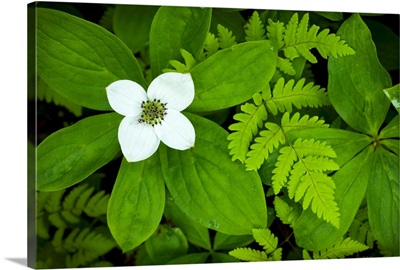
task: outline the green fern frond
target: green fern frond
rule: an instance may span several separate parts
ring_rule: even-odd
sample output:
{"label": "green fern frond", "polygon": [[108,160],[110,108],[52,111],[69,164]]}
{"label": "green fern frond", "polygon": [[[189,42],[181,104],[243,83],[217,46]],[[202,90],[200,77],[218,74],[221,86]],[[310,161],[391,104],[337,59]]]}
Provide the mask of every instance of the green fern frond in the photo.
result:
{"label": "green fern frond", "polygon": [[292,112],[292,105],[294,105],[297,109],[301,109],[303,107],[318,107],[329,104],[329,100],[324,88],[319,88],[321,87],[311,82],[304,86],[305,80],[304,78],[300,80],[295,84],[295,80],[290,80],[285,84],[284,78],[280,78],[275,85],[272,91],[272,98],[267,101],[266,105],[269,110],[275,115],[279,112]]}
{"label": "green fern frond", "polygon": [[289,59],[285,59],[280,57],[278,57],[277,64],[277,68],[278,68],[284,73],[288,75],[294,76],[296,73],[295,69],[293,67],[292,63]]}
{"label": "green fern frond", "polygon": [[247,154],[247,158],[245,162],[247,170],[258,170],[264,161],[264,160],[268,158],[270,153],[272,153],[273,150],[278,148],[280,144],[284,144],[286,140],[285,141],[285,136],[280,126],[274,123],[267,122],[265,125],[266,129],[260,132],[259,137],[255,138],[255,143],[250,146],[251,150]]}
{"label": "green fern frond", "polygon": [[278,238],[274,235],[272,233],[269,229],[253,229],[252,231],[253,237],[258,244],[263,247],[263,248],[267,254],[269,254],[273,252],[277,249],[278,243]]}
{"label": "green fern frond", "polygon": [[286,58],[292,60],[297,57],[302,56],[312,63],[317,63],[317,58],[309,51],[313,48],[316,48],[322,57],[326,58],[330,55],[334,57],[355,54],[354,50],[347,45],[344,40],[340,40],[340,38],[334,34],[329,34],[329,29],[325,29],[318,34],[319,27],[314,25],[308,28],[309,17],[308,12],[304,15],[299,23],[298,15],[296,12],[291,18],[283,34],[283,39],[285,44],[282,48]]}
{"label": "green fern frond", "polygon": [[230,255],[240,260],[252,262],[263,261],[267,261],[267,256],[265,252],[256,250],[249,248],[244,248],[237,248],[229,252],[229,256]]}
{"label": "green fern frond", "polygon": [[[87,189],[88,185],[89,184],[83,184],[75,187],[66,195],[63,201],[63,209],[66,210],[71,210],[75,208],[75,204],[78,198],[80,198],[81,194]],[[92,188],[93,190],[95,189],[93,188]]]}
{"label": "green fern frond", "polygon": [[114,30],[113,29],[113,19],[115,8],[114,6],[108,6],[106,9],[99,22],[99,25],[110,31]]}
{"label": "green fern frond", "polygon": [[311,155],[321,157],[325,157],[336,158],[336,154],[334,150],[328,145],[326,145],[326,142],[321,142],[317,140],[311,139],[307,140],[307,139],[303,140],[299,138],[294,142],[293,146],[296,150],[296,152],[301,156],[299,157],[303,157]]}
{"label": "green fern frond", "polygon": [[350,238],[355,240],[366,245],[370,248],[372,249],[374,245],[375,238],[372,231],[369,223],[368,216],[367,208],[360,208],[349,229],[348,234]]}
{"label": "green fern frond", "polygon": [[275,164],[276,168],[272,171],[273,175],[271,179],[272,181],[272,186],[275,194],[278,194],[280,191],[285,185],[288,179],[289,175],[290,172],[295,161],[297,161],[297,156],[295,151],[293,147],[289,146],[285,146],[280,149],[280,154],[277,159],[277,163]]}
{"label": "green fern frond", "polygon": [[274,201],[274,205],[276,213],[276,214],[282,222],[284,224],[286,224],[292,226],[294,223],[299,217],[301,213],[299,210],[294,207],[291,206],[287,203],[281,198],[277,196],[275,196]]}
{"label": "green fern frond", "polygon": [[110,196],[110,194],[105,194],[105,190],[102,190],[92,196],[84,208],[84,212],[90,217],[98,217],[107,213],[107,209]]}
{"label": "green fern frond", "polygon": [[245,40],[248,41],[253,41],[262,40],[266,39],[264,26],[261,20],[257,11],[254,11],[254,12],[246,25],[245,35],[246,34]]}
{"label": "green fern frond", "polygon": [[270,261],[281,261],[282,259],[282,248],[280,248],[276,249],[272,254],[269,255],[267,260]]}
{"label": "green fern frond", "polygon": [[313,252],[313,259],[332,259],[343,258],[352,254],[364,251],[368,249],[368,246],[353,240],[350,238],[345,238],[347,239],[342,239],[332,246],[332,247],[322,251],[317,252]]}
{"label": "green fern frond", "polygon": [[259,128],[263,127],[263,123],[267,118],[267,111],[260,94],[256,94],[253,96],[254,104],[248,103],[241,106],[242,113],[235,114],[233,118],[239,122],[230,125],[229,129],[234,132],[226,137],[231,141],[229,144],[228,149],[231,149],[230,155],[233,155],[232,160],[238,159],[244,164],[246,157],[250,144],[254,137],[258,132]]}
{"label": "green fern frond", "polygon": [[169,69],[169,68],[161,70],[164,72],[176,72],[176,71],[180,73],[189,73],[190,71],[196,64],[197,63],[193,56],[187,51],[183,49],[180,49],[180,52],[184,60],[185,64],[182,63],[176,60],[170,60],[169,63],[174,69]]}
{"label": "green fern frond", "polygon": [[231,31],[219,24],[217,25],[218,37],[219,46],[221,49],[230,48],[231,46],[236,44],[235,37],[236,36],[233,36]]}
{"label": "green fern frond", "polygon": [[325,124],[325,121],[320,119],[316,116],[310,118],[308,115],[304,115],[304,116],[300,118],[300,113],[296,112],[293,116],[294,117],[290,118],[290,114],[286,112],[286,113],[283,114],[281,121],[281,125],[283,129],[286,133],[293,130],[296,130],[308,128],[328,128],[330,124]]}
{"label": "green fern frond", "polygon": [[216,38],[214,34],[210,33],[207,33],[207,34],[204,47],[205,52],[204,53],[204,57],[206,58],[214,54],[218,51],[219,47],[219,43],[217,38]]}
{"label": "green fern frond", "polygon": [[[61,190],[52,192],[51,191],[47,197],[44,207],[44,208],[47,212],[52,213],[60,211],[62,207],[62,199],[64,194],[66,190],[64,189],[65,190]],[[42,192],[38,193],[41,194],[41,193]]]}
{"label": "green fern frond", "polygon": [[284,23],[280,22],[274,22],[270,19],[268,19],[268,24],[269,24],[266,29],[267,29],[267,35],[268,39],[275,43],[279,51],[285,44],[284,39],[283,41],[285,29]]}

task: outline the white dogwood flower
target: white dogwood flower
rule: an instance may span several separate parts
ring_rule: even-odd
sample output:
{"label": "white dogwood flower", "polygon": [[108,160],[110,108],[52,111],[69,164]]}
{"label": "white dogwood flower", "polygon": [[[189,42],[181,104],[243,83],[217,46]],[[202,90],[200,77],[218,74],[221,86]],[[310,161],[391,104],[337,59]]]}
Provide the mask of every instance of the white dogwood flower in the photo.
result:
{"label": "white dogwood flower", "polygon": [[190,105],[194,98],[194,84],[190,74],[185,74],[170,72],[161,75],[154,79],[149,86],[147,93],[138,83],[128,80],[119,80],[112,83],[106,87],[107,98],[113,110],[120,114],[125,116],[121,122],[118,131],[118,138],[124,157],[130,162],[140,161],[148,158],[157,150],[161,140],[163,143],[172,148],[180,150],[185,150],[194,146],[195,138],[195,131],[193,125],[181,112]]}

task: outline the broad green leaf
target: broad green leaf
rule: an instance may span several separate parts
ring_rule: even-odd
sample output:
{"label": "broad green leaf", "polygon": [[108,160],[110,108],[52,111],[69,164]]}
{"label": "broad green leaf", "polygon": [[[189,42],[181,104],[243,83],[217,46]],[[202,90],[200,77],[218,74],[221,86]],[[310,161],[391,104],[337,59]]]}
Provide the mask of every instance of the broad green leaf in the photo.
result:
{"label": "broad green leaf", "polygon": [[288,136],[291,141],[295,141],[296,138],[307,139],[314,139],[323,142],[332,147],[335,152],[337,157],[333,161],[342,167],[345,164],[365,148],[374,142],[369,136],[362,134],[340,129],[328,128],[314,128],[312,129],[296,130],[288,132]]}
{"label": "broad green leaf", "polygon": [[135,81],[146,88],[146,83],[138,63],[128,48],[114,35],[105,29],[97,25],[66,13],[49,9],[37,8],[37,66],[40,77],[57,93],[75,103],[88,108],[99,110],[111,110],[104,88],[118,79],[129,79]]}
{"label": "broad green leaf", "polygon": [[185,114],[193,124],[196,131],[195,147],[185,151],[179,151],[160,146],[160,154],[163,174],[167,187],[179,208],[190,217],[204,226],[227,234],[238,235],[252,234],[251,228],[265,228],[267,222],[266,203],[261,181],[256,172],[246,172],[244,165],[236,162],[232,162],[229,155],[227,137],[227,132],[218,125],[204,118],[190,114]]}
{"label": "broad green leaf", "polygon": [[231,250],[240,247],[246,246],[254,241],[254,238],[250,235],[229,235],[219,232],[217,232],[215,236],[213,246],[213,250]]}
{"label": "broad green leaf", "polygon": [[143,161],[130,163],[123,159],[109,202],[107,214],[107,218],[108,226],[114,238],[123,252],[129,251],[138,246],[151,236],[157,228],[161,220],[165,203],[165,188],[161,170],[155,169],[160,167],[160,162],[157,154]]}
{"label": "broad green leaf", "polygon": [[189,217],[179,209],[179,207],[175,204],[174,200],[170,194],[167,194],[166,204],[165,207],[164,214],[166,218],[172,221],[173,225],[180,228],[187,238],[189,242],[193,244],[203,248],[207,250],[211,250],[211,244],[208,229]]}
{"label": "broad green leaf", "polygon": [[390,103],[383,93],[382,90],[391,86],[391,80],[390,76],[382,66],[378,59],[375,46],[368,28],[358,14],[354,14],[345,21],[336,33],[353,48],[356,54],[337,58],[328,58],[328,70],[329,76],[328,87],[328,91],[331,103],[343,120],[354,129],[371,135],[376,137],[378,131],[384,120]]}
{"label": "broad green leaf", "polygon": [[261,91],[267,86],[275,71],[277,60],[277,49],[273,47],[270,41],[259,41],[255,42],[247,42],[232,46],[228,49],[219,51],[194,67],[191,72],[192,77],[195,85],[195,98],[187,110],[197,112],[218,110],[236,105],[248,100],[256,93]]}
{"label": "broad green leaf", "polygon": [[152,21],[158,9],[159,8],[156,6],[128,5],[116,5],[113,17],[113,28],[115,35],[121,39],[129,48],[133,53],[137,53],[141,49],[147,45],[149,41],[149,34],[151,26]]}
{"label": "broad green leaf", "polygon": [[342,12],[314,12],[317,14],[332,21],[341,21],[343,19],[343,15]]}
{"label": "broad green leaf", "polygon": [[150,33],[150,53],[151,67],[153,78],[159,75],[163,69],[167,68],[170,60],[182,60],[180,52],[180,49],[184,49],[193,55],[197,60],[202,52],[205,39],[210,27],[211,15],[211,8],[182,7],[162,6],[157,12],[152,23]]}
{"label": "broad green leaf", "polygon": [[212,254],[212,262],[215,263],[233,262],[239,262],[239,260],[232,256],[231,256],[228,254],[220,252],[215,252],[213,253]]}
{"label": "broad green leaf", "polygon": [[389,148],[389,150],[396,154],[398,156],[400,156],[400,144],[399,140],[390,139],[386,139],[379,142],[383,145],[384,145]]}
{"label": "broad green leaf", "polygon": [[396,115],[390,122],[387,126],[384,127],[380,133],[378,138],[381,139],[393,138],[397,139],[400,137],[399,124],[399,115]]}
{"label": "broad green leaf", "polygon": [[387,151],[381,147],[377,147],[375,151],[372,166],[372,170],[370,175],[367,194],[368,214],[370,225],[374,236],[377,240],[379,248],[383,254],[391,256],[399,256],[399,247],[400,243],[399,234],[399,194],[400,183],[399,178],[400,174],[399,169],[399,157]]}
{"label": "broad green leaf", "polygon": [[193,253],[185,255],[182,256],[171,260],[166,263],[168,264],[190,264],[201,263],[205,263],[210,254],[211,253],[206,252],[202,252],[200,253]]}
{"label": "broad green leaf", "polygon": [[188,244],[187,240],[185,236],[179,228],[174,228],[164,225],[160,225],[154,233],[145,243],[145,247],[148,254],[153,263],[158,264],[165,264],[169,261],[180,257],[187,254],[188,248]]}
{"label": "broad green leaf", "polygon": [[391,102],[396,110],[400,113],[400,85],[398,84],[390,88],[384,89],[383,91],[388,98]]}
{"label": "broad green leaf", "polygon": [[98,169],[112,160],[120,152],[120,148],[117,137],[117,128],[123,117],[115,113],[109,113],[88,117],[71,126],[62,129],[48,136],[37,148],[37,189],[41,191],[53,191],[63,189],[71,186],[81,181]]}
{"label": "broad green leaf", "polygon": [[335,173],[332,177],[336,185],[335,194],[335,200],[338,206],[340,215],[340,225],[338,229],[329,223],[317,218],[313,212],[309,209],[303,212],[297,220],[292,225],[297,245],[305,249],[312,251],[318,251],[329,248],[341,239],[348,230],[353,221],[363,199],[368,185],[368,180],[372,172],[372,158],[373,146],[367,148],[344,165],[340,170]]}

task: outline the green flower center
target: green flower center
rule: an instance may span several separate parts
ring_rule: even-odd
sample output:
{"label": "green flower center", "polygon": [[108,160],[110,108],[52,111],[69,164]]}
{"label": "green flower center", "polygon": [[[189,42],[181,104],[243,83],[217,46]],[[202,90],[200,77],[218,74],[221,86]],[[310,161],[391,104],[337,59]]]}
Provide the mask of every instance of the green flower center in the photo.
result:
{"label": "green flower center", "polygon": [[152,101],[143,101],[141,105],[141,107],[143,110],[140,118],[137,122],[142,123],[148,124],[154,127],[154,125],[161,124],[167,114],[167,109],[166,107],[167,103],[163,103],[158,99],[159,100],[155,99]]}

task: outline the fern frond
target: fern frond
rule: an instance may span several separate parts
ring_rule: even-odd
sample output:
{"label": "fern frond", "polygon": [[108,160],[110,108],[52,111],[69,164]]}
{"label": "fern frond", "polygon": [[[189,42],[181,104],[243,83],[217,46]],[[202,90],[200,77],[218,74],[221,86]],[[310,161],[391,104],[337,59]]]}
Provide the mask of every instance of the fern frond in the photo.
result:
{"label": "fern frond", "polygon": [[290,118],[290,114],[286,112],[287,113],[284,113],[281,120],[281,124],[282,128],[285,132],[286,133],[293,130],[305,129],[305,128],[309,129],[310,128],[328,128],[330,124],[325,124],[325,120],[318,120],[320,119],[316,116],[310,118],[308,115],[304,115],[304,116],[300,118],[300,113],[296,112],[293,116],[294,117]]}
{"label": "fern frond", "polygon": [[302,157],[310,155],[321,157],[325,157],[336,158],[336,154],[332,148],[328,145],[326,145],[326,142],[321,142],[317,140],[312,139],[306,140],[308,139],[301,140],[303,139],[299,138],[294,142],[293,146],[296,150],[297,153]]}
{"label": "fern frond", "polygon": [[332,259],[343,258],[352,254],[364,251],[368,249],[368,246],[353,240],[350,238],[345,238],[347,239],[342,239],[335,244],[330,248],[326,249],[327,250],[317,252],[313,252],[313,258],[316,259]]}
{"label": "fern frond", "polygon": [[204,53],[205,57],[208,57],[212,55],[218,51],[219,47],[218,39],[216,38],[214,34],[210,33],[207,33],[207,34],[204,47],[205,52]]}
{"label": "fern frond", "polygon": [[229,128],[234,133],[229,134],[227,138],[231,141],[228,146],[228,149],[231,149],[230,155],[233,155],[232,160],[239,159],[243,163],[245,162],[246,156],[251,142],[253,138],[258,132],[259,128],[263,127],[263,123],[267,118],[267,111],[263,102],[260,94],[255,94],[253,98],[255,104],[247,103],[241,106],[241,111],[244,113],[239,113],[235,114],[233,118],[239,122],[230,125]]}
{"label": "fern frond", "polygon": [[66,190],[64,189],[65,190],[53,191],[55,192],[50,192],[46,199],[44,207],[47,212],[52,213],[60,211],[62,207],[62,199],[64,194]]}
{"label": "fern frond", "polygon": [[265,252],[256,250],[249,248],[237,248],[229,252],[229,256],[230,255],[240,260],[252,262],[261,261],[267,261],[267,256]]}
{"label": "fern frond", "polygon": [[219,24],[217,25],[218,37],[219,46],[221,49],[230,48],[231,46],[236,44],[235,37],[236,36],[233,36],[231,31]]}
{"label": "fern frond", "polygon": [[290,178],[288,188],[292,190],[295,189],[295,195],[294,200],[297,202],[303,199],[302,205],[305,210],[311,205],[311,210],[317,214],[318,218],[322,218],[338,228],[339,226],[339,210],[334,199],[334,193],[335,185],[332,179],[325,174],[318,172],[310,171],[303,175],[296,175]]}
{"label": "fern frond", "polygon": [[368,216],[367,208],[363,208],[358,211],[358,212],[349,229],[348,234],[350,238],[355,240],[366,245],[370,248],[372,249],[374,245],[375,238],[372,231],[369,223]]}
{"label": "fern frond", "polygon": [[175,68],[176,69],[171,69],[167,68],[162,70],[164,72],[172,72],[187,73],[196,65],[196,61],[192,55],[187,51],[183,49],[180,49],[180,52],[184,60],[185,64],[182,63],[176,60],[170,60],[169,63],[171,66]]}
{"label": "fern frond", "polygon": [[246,25],[245,35],[246,34],[245,40],[248,41],[253,41],[262,40],[266,39],[264,26],[261,20],[257,11],[254,11],[254,12]]}
{"label": "fern frond", "polygon": [[76,201],[85,190],[87,189],[88,185],[89,184],[83,184],[75,187],[66,195],[63,201],[63,209],[66,210],[72,210],[75,206]]}
{"label": "fern frond", "polygon": [[274,205],[276,213],[276,214],[282,222],[284,224],[286,224],[292,226],[296,220],[297,220],[300,215],[301,211],[300,213],[296,208],[291,206],[278,196],[275,196],[274,201]]}
{"label": "fern frond", "polygon": [[284,78],[280,78],[275,85],[272,94],[273,97],[266,103],[268,109],[271,109],[271,111],[275,116],[277,113],[277,111],[284,112],[292,112],[292,105],[299,109],[303,107],[318,107],[329,104],[329,100],[324,88],[319,88],[321,87],[311,82],[304,86],[305,80],[304,78],[300,80],[295,84],[295,80],[290,80],[285,84]]}
{"label": "fern frond", "polygon": [[262,164],[267,157],[268,159],[270,152],[271,154],[273,150],[278,148],[280,144],[285,144],[285,136],[280,126],[274,123],[267,122],[265,125],[266,129],[260,132],[259,137],[255,138],[255,143],[250,146],[251,150],[247,154],[247,158],[245,162],[247,170],[255,170],[259,169]]}
{"label": "fern frond", "polygon": [[284,24],[285,23],[279,22],[274,22],[270,19],[268,19],[267,34],[268,39],[275,43],[279,51],[285,44],[284,39],[283,41],[285,29]]}
{"label": "fern frond", "polygon": [[284,187],[286,183],[293,165],[297,158],[294,148],[289,146],[287,146],[280,149],[280,154],[277,159],[277,163],[275,164],[276,168],[272,171],[273,175],[271,179],[272,179],[272,186],[275,194],[279,193],[282,187]]}
{"label": "fern frond", "polygon": [[322,57],[326,58],[330,55],[334,57],[355,54],[354,50],[347,45],[344,40],[334,34],[329,34],[329,29],[325,29],[318,34],[319,27],[314,25],[308,28],[309,17],[308,12],[304,15],[299,24],[298,15],[296,12],[286,26],[283,39],[285,44],[282,48],[286,58],[292,60],[297,57],[302,56],[312,63],[317,63],[317,58],[309,51],[313,48],[316,48]]}
{"label": "fern frond", "polygon": [[114,6],[108,6],[104,12],[104,13],[100,19],[99,21],[99,25],[110,31],[114,30],[113,29],[113,19],[115,8]]}
{"label": "fern frond", "polygon": [[325,157],[307,156],[302,160],[303,164],[308,170],[312,170],[317,172],[330,171],[338,170],[340,168],[338,164],[336,163],[331,159]]}
{"label": "fern frond", "polygon": [[270,256],[268,256],[267,260],[270,261],[281,261],[282,259],[282,248],[280,248],[276,249]]}
{"label": "fern frond", "polygon": [[280,57],[278,57],[277,64],[277,68],[278,68],[284,73],[288,75],[294,76],[296,73],[295,69],[293,67],[292,63],[289,59],[285,59]]}
{"label": "fern frond", "polygon": [[89,217],[98,217],[107,213],[107,209],[110,196],[110,194],[105,194],[105,190],[101,190],[91,197],[87,203],[83,210]]}
{"label": "fern frond", "polygon": [[258,244],[263,247],[263,248],[267,254],[269,254],[273,252],[277,249],[278,243],[278,238],[274,235],[272,233],[269,229],[253,229],[252,231],[253,237]]}

